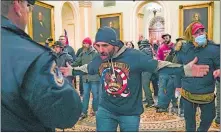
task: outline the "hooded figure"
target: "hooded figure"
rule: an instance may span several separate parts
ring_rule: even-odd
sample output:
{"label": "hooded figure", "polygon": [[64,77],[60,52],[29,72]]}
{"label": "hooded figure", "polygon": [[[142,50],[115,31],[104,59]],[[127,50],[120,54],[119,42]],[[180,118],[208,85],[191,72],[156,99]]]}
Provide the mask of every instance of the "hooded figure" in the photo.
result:
{"label": "hooded figure", "polygon": [[[66,77],[67,75],[73,74],[76,70],[80,70],[86,73],[92,74],[96,74],[98,73],[101,77],[102,90],[102,94],[98,109],[96,116],[96,131],[117,131],[117,126],[120,125],[120,131],[139,131],[140,116],[143,112],[142,93],[141,74],[146,71],[152,73],[158,71],[162,73],[184,75],[188,73],[189,74],[186,70],[190,70],[192,74],[192,68],[193,68],[191,64],[193,64],[195,60],[186,66],[184,66],[177,64],[172,64],[168,62],[163,62],[151,59],[145,54],[137,50],[133,49],[129,49],[124,46],[121,41],[117,40],[116,34],[114,30],[108,27],[99,28],[95,38],[94,48],[99,52],[100,56],[95,57],[91,62],[80,67],[73,68],[70,66],[60,69]],[[201,76],[201,67],[208,67],[206,66],[200,66],[194,65],[196,70],[194,71],[200,71],[198,74],[193,73],[196,76]],[[172,67],[174,68],[167,68]]]}

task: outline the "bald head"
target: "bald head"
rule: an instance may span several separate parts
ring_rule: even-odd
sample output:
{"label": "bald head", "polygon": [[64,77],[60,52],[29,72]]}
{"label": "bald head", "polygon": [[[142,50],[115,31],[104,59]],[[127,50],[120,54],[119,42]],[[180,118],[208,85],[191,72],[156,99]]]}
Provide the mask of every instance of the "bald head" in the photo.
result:
{"label": "bald head", "polygon": [[27,2],[29,1],[13,0],[5,0],[1,1],[1,15],[5,16],[7,18],[14,24],[19,28],[23,30],[25,30],[26,24],[27,26],[28,20],[29,12],[32,11],[32,7],[33,7],[32,5]]}

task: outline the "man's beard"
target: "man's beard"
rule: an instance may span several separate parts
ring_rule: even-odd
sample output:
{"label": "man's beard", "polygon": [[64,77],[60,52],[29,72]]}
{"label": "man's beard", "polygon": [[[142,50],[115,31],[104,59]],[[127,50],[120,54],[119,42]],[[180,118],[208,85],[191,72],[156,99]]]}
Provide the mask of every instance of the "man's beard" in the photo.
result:
{"label": "man's beard", "polygon": [[83,49],[89,49],[89,47],[83,46]]}
{"label": "man's beard", "polygon": [[108,53],[103,52],[101,53],[100,54],[100,55],[103,61],[104,59],[105,61],[111,59],[115,53],[115,48],[113,48],[113,50]]}
{"label": "man's beard", "polygon": [[166,44],[168,44],[172,41],[168,40],[170,41],[166,41]]}

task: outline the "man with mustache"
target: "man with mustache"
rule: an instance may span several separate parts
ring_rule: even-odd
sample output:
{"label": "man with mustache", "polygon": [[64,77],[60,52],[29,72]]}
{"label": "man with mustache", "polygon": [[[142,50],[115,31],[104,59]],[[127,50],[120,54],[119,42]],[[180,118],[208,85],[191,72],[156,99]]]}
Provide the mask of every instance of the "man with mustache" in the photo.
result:
{"label": "man with mustache", "polygon": [[[182,48],[177,52],[176,56],[178,63],[182,64],[186,64],[190,61],[196,57],[198,57],[198,64],[206,64],[210,67],[209,71],[207,75],[201,78],[187,77],[181,77],[182,86],[181,93],[184,111],[184,114],[186,126],[186,131],[191,132],[196,131],[196,111],[198,106],[201,111],[201,117],[200,125],[197,130],[201,132],[207,132],[210,127],[212,122],[215,117],[215,96],[214,92],[215,86],[215,79],[218,74],[216,74],[220,67],[220,50],[219,45],[214,44],[212,41],[208,40],[206,34],[204,25],[197,21],[190,24],[186,29],[184,34],[185,38],[185,43],[183,40]],[[214,76],[212,75],[214,71]]]}
{"label": "man with mustache", "polygon": [[139,51],[134,49],[130,49],[126,48],[122,42],[117,40],[116,34],[114,30],[108,27],[99,28],[95,38],[94,48],[101,54],[98,56],[88,64],[85,64],[84,66],[73,68],[71,66],[60,68],[60,69],[65,76],[71,75],[75,73],[75,70],[81,70],[86,73],[93,74],[99,73],[101,77],[103,87],[102,90],[102,95],[96,115],[96,131],[117,131],[117,126],[120,125],[120,131],[138,131],[140,122],[140,115],[144,112],[142,101],[142,86],[141,82],[142,72],[146,71],[152,73],[158,71],[162,73],[173,74],[178,74],[182,76],[195,77],[201,77],[207,74],[208,69],[208,65],[196,65],[197,58],[192,61],[188,64],[184,66],[179,64],[173,64],[168,62],[153,60],[147,55]]}
{"label": "man with mustache", "polygon": [[[82,103],[83,103],[82,113],[80,119],[81,120],[82,120],[88,116],[88,108],[90,97],[90,93],[92,93],[93,97],[92,107],[94,113],[91,114],[97,113],[96,112],[98,107],[99,99],[99,81],[100,79],[98,74],[94,74],[92,75],[88,74],[84,74],[83,76],[82,74],[83,86],[83,99]],[[96,51],[92,48],[92,40],[88,37],[87,37],[82,41],[83,49],[82,51],[76,60],[72,63],[72,66],[81,66],[90,62],[98,55]]]}

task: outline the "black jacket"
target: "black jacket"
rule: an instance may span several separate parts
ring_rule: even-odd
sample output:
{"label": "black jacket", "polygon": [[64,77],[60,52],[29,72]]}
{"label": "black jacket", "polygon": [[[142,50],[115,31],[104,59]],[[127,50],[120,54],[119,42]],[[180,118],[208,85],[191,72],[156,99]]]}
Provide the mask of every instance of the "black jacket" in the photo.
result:
{"label": "black jacket", "polygon": [[33,41],[26,33],[14,25],[6,18],[2,16],[1,27],[1,31],[2,41],[1,45],[2,49],[1,53],[2,57],[2,64],[1,71],[3,76],[1,82],[2,83],[1,90],[1,131],[14,131],[18,132],[22,131],[26,132],[35,131],[35,132],[42,131],[53,131],[57,128],[67,128],[72,127],[78,120],[82,110],[81,100],[78,94],[75,90],[64,78],[58,69],[54,60],[57,58],[51,54],[50,49]]}

